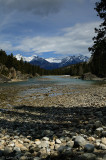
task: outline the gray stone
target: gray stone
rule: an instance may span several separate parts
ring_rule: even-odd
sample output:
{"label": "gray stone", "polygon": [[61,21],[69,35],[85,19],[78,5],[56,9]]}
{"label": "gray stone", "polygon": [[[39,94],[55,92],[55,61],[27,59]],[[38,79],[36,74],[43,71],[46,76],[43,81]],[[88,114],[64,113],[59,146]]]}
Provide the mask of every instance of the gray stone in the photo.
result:
{"label": "gray stone", "polygon": [[20,160],[28,160],[28,157],[27,156],[24,156],[20,157]]}
{"label": "gray stone", "polygon": [[19,152],[21,151],[19,147],[14,147],[14,151]]}
{"label": "gray stone", "polygon": [[101,143],[99,147],[103,150],[106,150],[106,145],[102,144]]}
{"label": "gray stone", "polygon": [[49,138],[47,137],[43,137],[42,140],[49,141]]}
{"label": "gray stone", "polygon": [[96,128],[98,128],[102,126],[102,123],[100,121],[96,121],[94,124]]}
{"label": "gray stone", "polygon": [[95,144],[96,148],[100,148],[100,142],[96,142]]}
{"label": "gray stone", "polygon": [[57,150],[59,151],[57,152],[61,152],[60,153],[64,151],[66,148],[66,146],[60,146]]}
{"label": "gray stone", "polygon": [[74,141],[71,140],[67,142],[67,146],[71,147],[72,149],[74,145]]}
{"label": "gray stone", "polygon": [[59,144],[55,144],[54,146],[55,150],[59,150],[57,149],[61,146]]}
{"label": "gray stone", "polygon": [[101,136],[103,129],[104,128],[100,127],[96,129],[96,132],[95,130],[96,135]]}
{"label": "gray stone", "polygon": [[106,137],[106,131],[102,131],[102,136],[105,137]]}
{"label": "gray stone", "polygon": [[84,80],[93,80],[98,77],[95,76],[97,75],[95,75],[90,72],[84,74],[80,77]]}
{"label": "gray stone", "polygon": [[84,146],[84,150],[88,152],[93,152],[94,150],[94,145],[92,144],[87,144]]}
{"label": "gray stone", "polygon": [[103,157],[103,160],[106,160],[106,153]]}
{"label": "gray stone", "polygon": [[61,140],[57,139],[56,140],[56,144],[61,144]]}
{"label": "gray stone", "polygon": [[9,147],[5,147],[4,151],[4,155],[7,155],[11,153],[12,151],[13,150]]}
{"label": "gray stone", "polygon": [[96,155],[92,153],[85,153],[82,155],[78,157],[82,159],[80,160],[96,160]]}
{"label": "gray stone", "polygon": [[49,141],[41,141],[41,144],[39,145],[41,148],[45,148],[49,147]]}
{"label": "gray stone", "polygon": [[5,160],[5,157],[3,155],[1,158],[0,156],[0,160]]}
{"label": "gray stone", "polygon": [[66,145],[65,151],[64,149],[63,153],[69,156],[70,155],[71,157],[72,152],[72,148],[71,147],[67,147]]}
{"label": "gray stone", "polygon": [[106,145],[106,138],[105,137],[101,139],[101,142]]}
{"label": "gray stone", "polygon": [[61,146],[57,149],[59,153],[68,155],[72,153],[71,150],[72,152],[72,148],[67,146]]}
{"label": "gray stone", "polygon": [[40,157],[36,157],[32,160],[41,160],[41,158]]}
{"label": "gray stone", "polygon": [[19,136],[14,136],[15,139],[19,139]]}
{"label": "gray stone", "polygon": [[54,132],[50,130],[44,130],[42,134],[44,136],[50,135],[49,136],[54,134]]}
{"label": "gray stone", "polygon": [[86,140],[81,136],[76,136],[75,141],[74,139],[74,143],[75,147],[82,146],[84,146],[86,144]]}

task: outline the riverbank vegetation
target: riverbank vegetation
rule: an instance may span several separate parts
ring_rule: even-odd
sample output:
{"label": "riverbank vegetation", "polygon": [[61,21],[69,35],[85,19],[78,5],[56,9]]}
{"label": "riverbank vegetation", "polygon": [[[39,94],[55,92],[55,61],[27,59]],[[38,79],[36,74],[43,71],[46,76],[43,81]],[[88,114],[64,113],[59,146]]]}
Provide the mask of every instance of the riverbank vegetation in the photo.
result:
{"label": "riverbank vegetation", "polygon": [[12,53],[9,55],[7,55],[5,51],[1,50],[0,51],[0,73],[6,76],[8,76],[11,69],[12,68],[13,68],[17,71],[19,71],[23,74],[29,74],[33,76],[35,76],[37,74],[41,75],[44,74],[48,74],[46,73],[47,71],[43,69],[38,66],[34,65],[29,64],[31,63],[25,62],[24,62],[22,58],[20,61],[15,58]]}

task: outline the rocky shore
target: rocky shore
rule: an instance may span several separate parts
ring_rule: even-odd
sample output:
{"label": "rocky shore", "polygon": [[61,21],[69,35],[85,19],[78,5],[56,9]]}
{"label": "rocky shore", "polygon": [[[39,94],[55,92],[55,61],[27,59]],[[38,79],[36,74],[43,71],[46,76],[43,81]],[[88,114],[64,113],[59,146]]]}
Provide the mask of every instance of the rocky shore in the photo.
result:
{"label": "rocky shore", "polygon": [[13,160],[40,160],[44,159],[51,160],[106,160],[106,85],[102,86],[68,85],[54,85],[45,85],[39,86],[35,85],[31,86],[20,86],[1,87],[0,90],[0,154],[0,160],[6,160],[4,159]]}

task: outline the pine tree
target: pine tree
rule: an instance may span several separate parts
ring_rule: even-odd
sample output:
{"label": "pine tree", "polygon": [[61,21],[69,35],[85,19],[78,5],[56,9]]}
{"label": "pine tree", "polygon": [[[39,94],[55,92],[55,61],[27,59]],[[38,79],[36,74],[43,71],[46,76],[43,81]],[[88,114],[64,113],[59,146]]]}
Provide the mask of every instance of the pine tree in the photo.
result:
{"label": "pine tree", "polygon": [[96,2],[96,6],[95,10],[96,10],[98,14],[96,15],[98,16],[103,20],[103,24],[102,22],[98,29],[96,27],[95,29],[95,33],[97,33],[97,36],[93,38],[94,44],[90,49],[89,47],[89,51],[91,51],[93,57],[91,62],[92,70],[93,73],[101,77],[106,77],[106,1],[104,0],[99,1],[101,2]]}

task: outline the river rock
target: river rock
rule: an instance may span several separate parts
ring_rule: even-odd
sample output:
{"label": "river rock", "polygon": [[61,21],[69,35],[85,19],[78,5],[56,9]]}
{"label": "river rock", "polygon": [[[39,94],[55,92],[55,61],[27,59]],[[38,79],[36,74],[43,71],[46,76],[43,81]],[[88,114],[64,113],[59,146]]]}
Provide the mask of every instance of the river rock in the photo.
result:
{"label": "river rock", "polygon": [[49,141],[49,138],[47,137],[43,137],[42,140],[47,141]]}
{"label": "river rock", "polygon": [[99,146],[102,150],[106,150],[106,145],[102,144],[99,145]]}
{"label": "river rock", "polygon": [[105,137],[106,137],[106,131],[102,131],[102,136]]}
{"label": "river rock", "polygon": [[20,160],[28,160],[28,157],[27,156],[24,156],[20,157]]}
{"label": "river rock", "polygon": [[84,146],[86,144],[86,140],[81,136],[76,136],[75,140],[74,141],[74,146],[76,147],[80,146]]}
{"label": "river rock", "polygon": [[40,157],[36,157],[32,160],[41,160],[41,158]]}
{"label": "river rock", "polygon": [[101,136],[103,129],[104,128],[100,127],[96,129],[95,133],[97,136]]}
{"label": "river rock", "polygon": [[106,138],[105,137],[101,139],[101,142],[106,145]]}
{"label": "river rock", "polygon": [[66,145],[71,147],[72,149],[74,145],[74,141],[71,140],[67,142]]}
{"label": "river rock", "polygon": [[96,121],[94,124],[96,128],[98,128],[102,126],[102,125],[101,121]]}
{"label": "river rock", "polygon": [[50,147],[49,146],[49,141],[41,141],[41,145],[40,143],[39,147],[44,148]]}
{"label": "river rock", "polygon": [[13,152],[12,148],[10,147],[5,147],[4,151],[4,155],[8,155]]}
{"label": "river rock", "polygon": [[106,153],[103,157],[103,160],[106,160]]}
{"label": "river rock", "polygon": [[92,144],[87,144],[84,146],[84,150],[87,152],[93,152],[94,150],[94,145]]}
{"label": "river rock", "polygon": [[83,74],[81,78],[84,80],[93,80],[97,78],[96,75],[95,75],[90,72]]}
{"label": "river rock", "polygon": [[35,144],[39,145],[40,143],[41,145],[41,141],[38,139],[36,139],[35,142]]}
{"label": "river rock", "polygon": [[96,155],[92,153],[85,153],[82,155],[78,157],[82,160],[96,160]]}
{"label": "river rock", "polygon": [[56,144],[61,144],[61,140],[57,139],[56,140]]}

